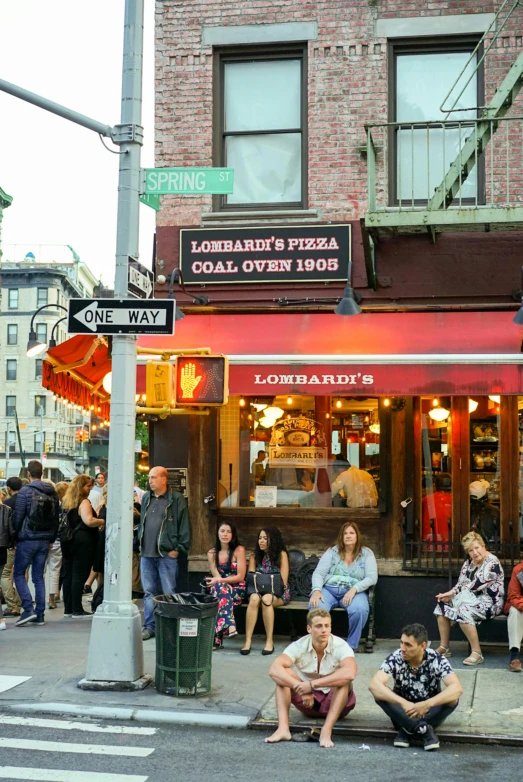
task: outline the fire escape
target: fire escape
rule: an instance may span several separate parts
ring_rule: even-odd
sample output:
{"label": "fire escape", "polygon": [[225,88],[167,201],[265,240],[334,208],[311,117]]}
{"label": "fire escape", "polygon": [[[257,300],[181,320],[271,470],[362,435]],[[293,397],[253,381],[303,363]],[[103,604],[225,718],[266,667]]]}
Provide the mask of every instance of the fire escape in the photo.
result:
{"label": "fire escape", "polygon": [[[468,86],[500,37],[521,0],[505,0],[440,106],[443,118],[432,122],[399,122],[371,123],[367,124],[368,208],[362,221],[367,265],[370,280],[376,288],[374,249],[382,235],[416,234],[427,233],[435,242],[438,233],[462,231],[502,231],[523,229],[523,116],[507,116],[523,85],[523,51],[518,57],[487,105],[482,107],[457,107]],[[459,91],[450,106],[446,105],[452,95]]]}

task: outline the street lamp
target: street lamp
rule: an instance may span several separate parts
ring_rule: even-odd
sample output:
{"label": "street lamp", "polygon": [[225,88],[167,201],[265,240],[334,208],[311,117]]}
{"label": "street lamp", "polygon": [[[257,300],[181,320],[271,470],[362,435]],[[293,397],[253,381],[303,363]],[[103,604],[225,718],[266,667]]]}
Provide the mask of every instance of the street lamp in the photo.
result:
{"label": "street lamp", "polygon": [[353,290],[351,282],[352,266],[352,261],[349,260],[347,284],[344,289],[343,296],[334,311],[334,314],[346,316],[361,314],[362,310],[359,306],[359,301],[361,301],[361,295]]}
{"label": "street lamp", "polygon": [[[169,280],[168,299],[174,299],[174,282],[178,283],[185,294],[192,297],[194,303],[204,306],[209,304],[209,300],[208,297],[202,294],[198,296],[187,291],[184,284],[182,272],[180,268],[175,268],[172,272]],[[178,321],[184,318],[184,314],[176,305],[175,314],[175,320]]]}
{"label": "street lamp", "polygon": [[[29,338],[27,345],[26,356],[32,358],[44,352],[48,349],[47,343],[42,343],[37,339],[37,335],[34,329],[34,319],[39,312],[50,307],[55,307],[67,312],[67,308],[58,304],[45,304],[36,310],[31,319],[30,325]],[[53,336],[51,334],[51,341],[55,342],[52,346],[56,346],[56,342],[53,340]],[[65,318],[60,319],[64,320]]]}

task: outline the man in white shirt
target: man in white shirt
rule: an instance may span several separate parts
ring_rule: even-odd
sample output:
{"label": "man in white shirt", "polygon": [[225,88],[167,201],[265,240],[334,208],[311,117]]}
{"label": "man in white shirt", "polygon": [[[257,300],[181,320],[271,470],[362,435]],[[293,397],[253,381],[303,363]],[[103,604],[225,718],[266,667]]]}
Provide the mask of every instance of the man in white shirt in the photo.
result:
{"label": "man in white shirt", "polygon": [[378,495],[375,482],[371,475],[364,470],[349,464],[348,469],[340,473],[331,485],[333,499],[339,492],[343,491],[346,501],[346,505],[351,508],[370,507],[376,507],[378,503]]}
{"label": "man in white shirt", "polygon": [[92,506],[94,511],[97,512],[101,502],[102,490],[105,483],[105,474],[101,471],[96,474],[94,485],[89,494],[88,499]]}
{"label": "man in white shirt", "polygon": [[[268,743],[292,740],[289,724],[289,712],[291,703],[306,716],[326,719],[319,736],[320,747],[329,748],[334,746],[331,738],[333,726],[338,719],[345,716],[355,707],[356,699],[352,687],[357,671],[354,653],[345,640],[332,635],[330,613],[323,608],[310,610],[307,616],[307,629],[308,635],[291,644],[273,662],[269,674],[276,683],[276,699],[278,718],[278,729],[264,741]],[[313,730],[306,737],[315,740]]]}

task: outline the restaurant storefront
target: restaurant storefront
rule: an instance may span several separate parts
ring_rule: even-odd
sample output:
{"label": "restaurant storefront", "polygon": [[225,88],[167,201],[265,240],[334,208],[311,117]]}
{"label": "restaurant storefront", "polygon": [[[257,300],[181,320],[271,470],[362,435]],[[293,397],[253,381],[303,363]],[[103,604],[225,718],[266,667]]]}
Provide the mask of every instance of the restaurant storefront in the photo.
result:
{"label": "restaurant storefront", "polygon": [[[165,466],[189,467],[189,498],[215,495],[216,503],[191,507],[192,522],[205,528],[195,538],[208,546],[216,519],[234,520],[248,546],[261,526],[279,526],[288,545],[316,555],[334,542],[338,528],[345,519],[356,519],[380,561],[380,572],[398,576],[410,573],[446,573],[460,561],[459,538],[474,523],[488,530],[489,538],[506,561],[519,558],[523,506],[522,437],[523,416],[521,335],[509,312],[489,313],[488,330],[481,312],[426,313],[365,313],[355,318],[340,318],[332,314],[192,315],[178,324],[176,337],[140,340],[141,348],[193,348],[205,346],[230,357],[230,398],[209,422],[156,421],[152,428],[152,458],[162,462],[174,450],[166,445],[177,439],[175,459],[183,460],[183,440],[188,462]],[[199,428],[200,434],[193,443],[190,426]],[[481,496],[471,500],[471,483]]]}

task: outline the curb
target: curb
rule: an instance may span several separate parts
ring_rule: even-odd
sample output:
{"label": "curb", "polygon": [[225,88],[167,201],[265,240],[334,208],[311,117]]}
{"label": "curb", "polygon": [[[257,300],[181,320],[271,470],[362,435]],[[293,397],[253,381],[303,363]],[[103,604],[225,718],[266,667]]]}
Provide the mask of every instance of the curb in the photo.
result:
{"label": "curb", "polygon": [[252,717],[220,713],[207,713],[192,711],[171,711],[152,709],[135,709],[115,707],[88,707],[75,704],[56,702],[58,703],[10,703],[0,704],[0,711],[4,709],[15,712],[73,715],[101,719],[112,719],[207,727],[247,729]]}
{"label": "curb", "polygon": [[[523,748],[523,736],[456,732],[438,730],[437,734],[439,738],[446,742],[478,744],[492,744],[517,747]],[[353,727],[336,725],[333,729],[333,734],[357,738],[378,738],[393,739],[398,731],[389,728]],[[252,722],[247,726],[252,730],[275,730],[279,724],[275,721],[262,721],[258,720]],[[301,722],[291,724],[291,731],[298,730],[308,730],[315,724]]]}

